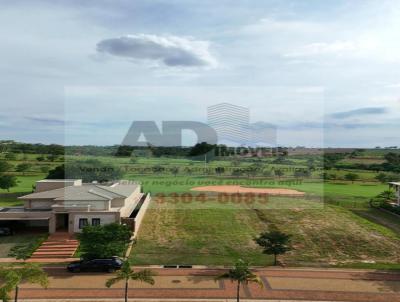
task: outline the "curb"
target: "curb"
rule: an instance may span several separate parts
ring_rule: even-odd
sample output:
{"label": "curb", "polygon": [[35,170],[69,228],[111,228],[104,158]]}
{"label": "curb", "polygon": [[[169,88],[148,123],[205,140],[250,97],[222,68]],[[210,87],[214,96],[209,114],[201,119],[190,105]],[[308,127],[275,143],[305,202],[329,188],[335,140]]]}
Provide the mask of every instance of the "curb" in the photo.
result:
{"label": "curb", "polygon": [[[236,299],[146,299],[134,298],[129,300],[129,302],[205,302],[203,301],[212,302],[236,302]],[[124,299],[114,298],[108,299],[28,299],[30,300],[24,299],[19,299],[19,301],[30,302],[124,302]],[[245,299],[241,298],[240,300],[243,302],[254,301],[277,302],[298,302],[299,300],[286,300],[278,299],[280,300],[272,299]],[[301,300],[303,302],[348,302],[343,300],[342,301],[324,300]]]}

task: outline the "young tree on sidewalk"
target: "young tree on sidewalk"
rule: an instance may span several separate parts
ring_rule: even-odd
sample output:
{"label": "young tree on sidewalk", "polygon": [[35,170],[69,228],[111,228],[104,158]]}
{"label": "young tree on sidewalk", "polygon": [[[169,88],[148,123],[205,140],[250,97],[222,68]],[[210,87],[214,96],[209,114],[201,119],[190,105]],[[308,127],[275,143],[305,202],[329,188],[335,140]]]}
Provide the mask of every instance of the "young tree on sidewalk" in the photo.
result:
{"label": "young tree on sidewalk", "polygon": [[233,282],[237,282],[236,298],[237,302],[240,302],[240,288],[242,284],[255,283],[260,284],[258,285],[263,286],[263,284],[260,278],[256,275],[252,273],[249,267],[248,263],[240,259],[235,263],[235,266],[227,272],[217,277],[216,276],[216,280],[224,279],[228,279],[232,281]]}
{"label": "young tree on sidewalk", "polygon": [[130,261],[125,261],[122,266],[121,270],[117,272],[116,277],[107,280],[106,285],[106,287],[110,288],[111,286],[120,281],[125,281],[125,302],[128,302],[128,294],[129,280],[132,280],[144,282],[149,284],[154,285],[155,281],[154,280],[155,273],[150,270],[147,269],[136,272],[133,271],[129,262]]}
{"label": "young tree on sidewalk", "polygon": [[0,299],[4,302],[8,302],[10,298],[9,296],[10,292],[15,291],[15,296],[13,301],[18,302],[19,285],[23,282],[35,283],[47,289],[48,283],[48,276],[38,265],[34,264],[25,264],[23,265],[6,267],[0,268]]}

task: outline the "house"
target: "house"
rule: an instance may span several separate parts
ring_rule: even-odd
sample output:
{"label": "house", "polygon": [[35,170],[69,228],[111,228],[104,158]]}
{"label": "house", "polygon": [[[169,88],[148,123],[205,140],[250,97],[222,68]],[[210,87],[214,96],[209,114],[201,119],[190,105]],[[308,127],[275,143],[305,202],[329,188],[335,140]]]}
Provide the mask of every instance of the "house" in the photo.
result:
{"label": "house", "polygon": [[394,188],[396,197],[397,197],[397,205],[400,206],[400,182],[389,182],[389,186],[390,188]]}
{"label": "house", "polygon": [[61,232],[78,233],[87,225],[101,225],[115,222],[120,223],[126,223],[132,226],[133,231],[137,232],[138,228],[150,201],[150,195],[141,193],[141,188],[139,184],[126,181],[116,182],[108,185],[93,183],[82,183],[82,180],[43,180],[36,182],[36,187],[35,192],[18,198],[24,202],[24,207],[0,208],[0,222],[12,222],[22,224],[27,227],[43,227],[47,228],[49,233]]}

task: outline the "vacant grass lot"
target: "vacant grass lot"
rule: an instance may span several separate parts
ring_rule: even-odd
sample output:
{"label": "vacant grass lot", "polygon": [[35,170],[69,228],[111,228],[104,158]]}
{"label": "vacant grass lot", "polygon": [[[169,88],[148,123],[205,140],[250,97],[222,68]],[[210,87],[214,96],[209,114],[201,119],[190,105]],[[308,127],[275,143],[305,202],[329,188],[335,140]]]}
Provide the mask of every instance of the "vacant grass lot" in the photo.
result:
{"label": "vacant grass lot", "polygon": [[148,211],[141,227],[137,243],[132,252],[131,257],[136,264],[230,264],[240,257],[249,260],[254,265],[272,264],[272,257],[262,254],[252,238],[274,226],[292,235],[294,250],[283,257],[285,262],[296,265],[314,263],[339,263],[370,261],[397,263],[400,259],[400,238],[397,233],[390,229],[363,218],[343,208],[330,205],[318,204],[314,201],[292,198],[275,197],[270,199],[269,206],[261,209],[234,205],[218,206],[210,202],[194,209],[180,205],[175,208],[173,206],[157,205],[157,200],[153,200],[153,208]]}

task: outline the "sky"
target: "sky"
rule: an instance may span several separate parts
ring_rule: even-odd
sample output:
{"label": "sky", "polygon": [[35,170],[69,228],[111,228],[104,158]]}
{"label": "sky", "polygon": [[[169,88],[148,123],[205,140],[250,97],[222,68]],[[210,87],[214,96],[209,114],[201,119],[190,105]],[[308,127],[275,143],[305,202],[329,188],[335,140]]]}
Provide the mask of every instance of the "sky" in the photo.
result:
{"label": "sky", "polygon": [[[170,0],[106,0],[69,1],[55,0],[0,0],[0,89],[1,95],[0,138],[34,143],[89,144],[106,145],[121,144],[133,121],[154,121],[160,126],[163,121],[188,121],[207,122],[207,107],[221,102],[249,108],[251,125],[272,125],[275,130],[274,143],[278,145],[320,147],[355,147],[400,146],[400,1],[339,1],[282,1]],[[192,144],[197,137],[186,130],[182,145]]]}

